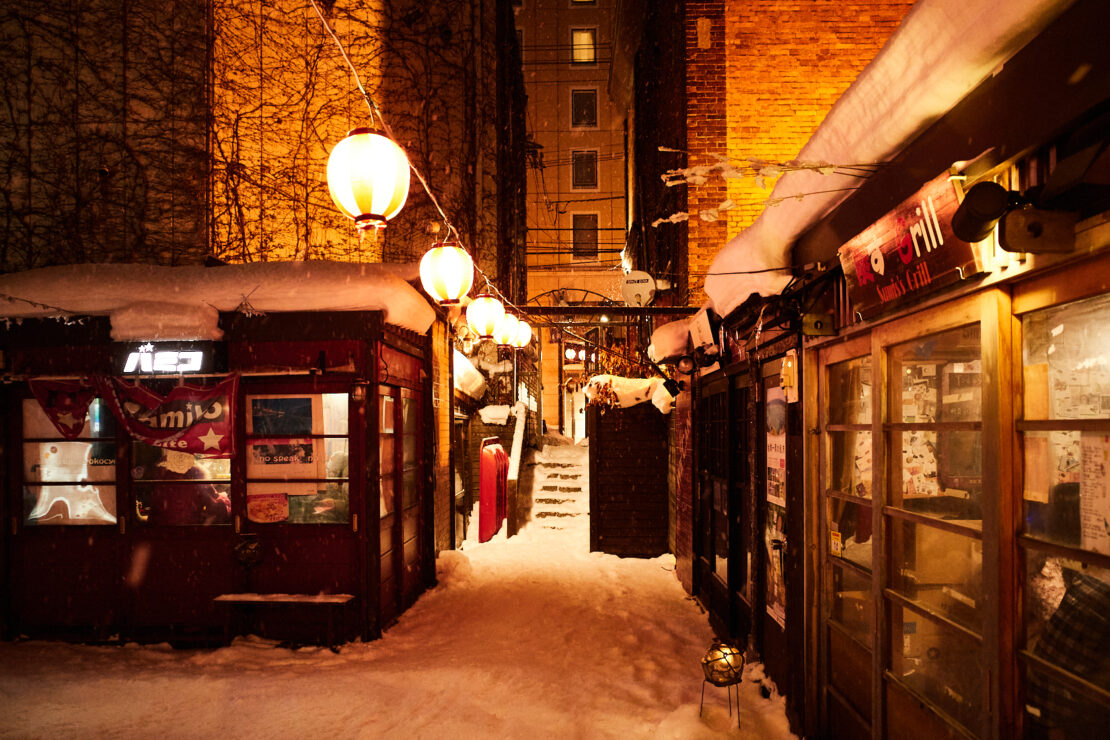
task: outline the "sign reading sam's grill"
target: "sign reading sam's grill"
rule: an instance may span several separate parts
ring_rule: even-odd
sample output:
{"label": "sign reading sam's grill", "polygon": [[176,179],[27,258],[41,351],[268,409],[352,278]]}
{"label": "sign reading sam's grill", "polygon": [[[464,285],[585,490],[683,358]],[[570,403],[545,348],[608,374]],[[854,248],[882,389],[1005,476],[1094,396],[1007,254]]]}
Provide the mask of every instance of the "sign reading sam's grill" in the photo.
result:
{"label": "sign reading sam's grill", "polygon": [[840,248],[839,257],[847,282],[852,309],[865,317],[901,304],[912,298],[950,284],[979,271],[980,262],[977,247],[959,239],[952,232],[951,219],[958,206],[956,187],[945,174],[924,186],[916,193]]}

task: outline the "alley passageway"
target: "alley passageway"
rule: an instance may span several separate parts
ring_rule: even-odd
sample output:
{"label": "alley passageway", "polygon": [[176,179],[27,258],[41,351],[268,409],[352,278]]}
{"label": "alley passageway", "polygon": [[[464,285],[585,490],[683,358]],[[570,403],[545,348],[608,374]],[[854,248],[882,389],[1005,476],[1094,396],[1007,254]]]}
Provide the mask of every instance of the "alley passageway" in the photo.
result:
{"label": "alley passageway", "polygon": [[761,698],[760,666],[750,666],[740,692],[743,705],[738,732],[723,689],[707,688],[705,716],[699,718],[700,659],[713,638],[705,615],[674,578],[674,558],[628,559],[588,552],[587,447],[549,445],[535,456],[533,521],[518,535],[443,553],[438,562],[439,583],[376,642],[346,644],[337,655],[323,648],[287,649],[254,637],[238,638],[230,647],[213,650],[175,650],[167,645],[84,646],[41,642],[0,643],[0,737],[237,737],[608,738],[789,737],[781,698]]}

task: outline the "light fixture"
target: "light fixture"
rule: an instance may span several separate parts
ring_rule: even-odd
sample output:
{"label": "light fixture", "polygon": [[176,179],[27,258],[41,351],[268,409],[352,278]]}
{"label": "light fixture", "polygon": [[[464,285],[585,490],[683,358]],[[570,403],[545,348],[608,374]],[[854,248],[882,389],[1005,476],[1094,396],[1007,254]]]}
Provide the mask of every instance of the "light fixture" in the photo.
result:
{"label": "light fixture", "polygon": [[1075,226],[1078,220],[1077,213],[1040,207],[1041,198],[1037,188],[1031,189],[1024,194],[1007,190],[995,182],[983,181],[968,190],[952,218],[953,234],[962,241],[973,243],[986,239],[998,224],[998,245],[1007,252],[1044,253],[1065,253],[1073,251],[1075,246]]}
{"label": "light fixture", "polygon": [[329,191],[337,207],[363,230],[373,227],[381,228],[401,210],[407,198],[410,181],[410,166],[404,151],[394,141],[367,128],[356,128],[334,147],[328,159],[327,176]]}
{"label": "light fixture", "polygon": [[696,368],[696,364],[694,358],[689,355],[683,355],[677,360],[676,367],[679,372],[686,374],[691,374]]}
{"label": "light fixture", "polygon": [[565,358],[569,361],[574,361],[576,354],[574,347],[567,347],[564,352]]}
{"label": "light fixture", "polygon": [[513,347],[515,343],[519,326],[519,319],[514,315],[510,313],[504,313],[502,318],[494,332],[493,337],[498,346],[505,347]]}
{"label": "light fixture", "polygon": [[505,312],[503,304],[492,295],[488,293],[483,293],[475,298],[468,306],[466,310],[467,321],[469,326],[480,339],[492,339],[501,319]]}
{"label": "light fixture", "polygon": [[979,182],[968,190],[952,218],[953,233],[960,239],[969,243],[976,243],[988,237],[1001,217],[1016,204],[1011,193],[996,182]]}
{"label": "light fixture", "polygon": [[[744,655],[738,648],[723,642],[714,642],[702,658],[701,663],[704,676],[702,687],[702,698],[699,717],[704,706],[704,695],[705,683],[710,683],[717,687],[733,687],[741,682],[745,660]],[[738,688],[736,693],[738,728],[740,723],[739,712],[739,693]],[[729,703],[730,715],[732,707],[732,689],[729,688]]]}
{"label": "light fixture", "polygon": [[472,259],[467,252],[454,242],[437,242],[421,259],[419,271],[422,285],[427,293],[441,305],[451,305],[458,304],[461,298],[469,292],[473,283],[474,268]]}
{"label": "light fixture", "polygon": [[579,349],[577,353],[577,357],[580,361],[584,361],[585,359],[585,350],[583,349]]}
{"label": "light fixture", "polygon": [[517,334],[513,346],[518,349],[523,349],[530,343],[532,336],[532,329],[530,324],[523,319],[518,322]]}

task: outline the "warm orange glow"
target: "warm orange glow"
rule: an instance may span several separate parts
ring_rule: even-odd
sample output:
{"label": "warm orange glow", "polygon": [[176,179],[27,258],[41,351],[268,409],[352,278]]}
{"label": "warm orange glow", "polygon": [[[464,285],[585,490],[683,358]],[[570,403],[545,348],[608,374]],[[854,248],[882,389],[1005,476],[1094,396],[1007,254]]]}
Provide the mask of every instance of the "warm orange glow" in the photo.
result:
{"label": "warm orange glow", "polygon": [[517,333],[519,326],[519,320],[514,314],[505,313],[495,330],[493,338],[499,346],[510,347],[514,346],[517,337]]}
{"label": "warm orange glow", "polygon": [[383,226],[401,210],[407,198],[410,181],[409,163],[403,150],[389,138],[372,132],[368,129],[355,129],[332,150],[327,164],[327,179],[330,193],[337,207],[361,229]]}
{"label": "warm orange glow", "polygon": [[456,244],[447,242],[439,242],[422,257],[420,265],[421,282],[426,292],[438,303],[446,305],[457,304],[462,297],[469,293],[473,283],[474,268],[472,259],[467,252]]}
{"label": "warm orange glow", "polygon": [[492,339],[504,313],[504,307],[502,303],[490,294],[484,293],[474,299],[467,308],[466,312],[468,325],[480,339]]}
{"label": "warm orange glow", "polygon": [[524,320],[519,320],[516,337],[513,346],[519,349],[525,348],[531,340],[532,336],[532,329],[530,324]]}

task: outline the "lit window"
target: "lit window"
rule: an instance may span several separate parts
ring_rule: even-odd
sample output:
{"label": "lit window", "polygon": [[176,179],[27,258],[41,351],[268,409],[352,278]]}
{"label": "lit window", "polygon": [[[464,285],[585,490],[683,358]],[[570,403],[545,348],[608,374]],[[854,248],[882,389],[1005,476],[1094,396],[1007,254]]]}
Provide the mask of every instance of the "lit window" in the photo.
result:
{"label": "lit window", "polygon": [[596,29],[588,28],[590,29],[572,29],[572,62],[576,64],[592,64],[596,62]]}
{"label": "lit window", "polygon": [[593,89],[571,90],[571,127],[597,127],[597,91]]}
{"label": "lit window", "polygon": [[246,397],[247,425],[246,471],[247,475],[247,517],[254,523],[344,523],[350,520],[348,472],[348,396],[344,393],[305,394],[292,395],[259,395]]}
{"label": "lit window", "polygon": [[572,188],[594,188],[598,187],[597,156],[597,151],[572,151]]}
{"label": "lit window", "polygon": [[98,399],[92,400],[79,436],[74,439],[65,439],[34,398],[23,401],[23,524],[28,525],[64,525],[68,524],[111,525],[117,523],[116,492],[116,446],[114,420],[105,403]]}
{"label": "lit window", "polygon": [[596,259],[598,248],[598,214],[572,214],[573,254],[574,258]]}

